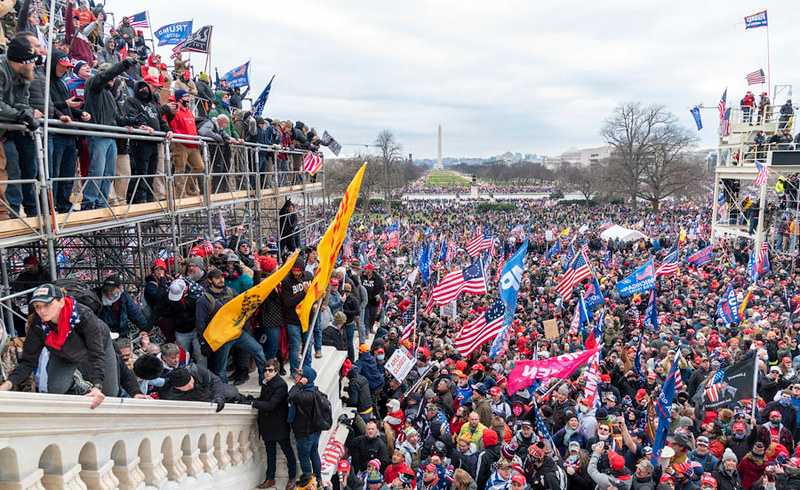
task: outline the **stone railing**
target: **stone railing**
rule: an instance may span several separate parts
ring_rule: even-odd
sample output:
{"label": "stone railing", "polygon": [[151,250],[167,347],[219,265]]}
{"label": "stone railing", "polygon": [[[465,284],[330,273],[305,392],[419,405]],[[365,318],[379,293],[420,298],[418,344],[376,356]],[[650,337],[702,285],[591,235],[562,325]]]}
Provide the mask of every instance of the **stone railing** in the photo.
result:
{"label": "stone railing", "polygon": [[207,403],[109,398],[97,409],[90,409],[88,398],[76,396],[2,392],[0,396],[0,489],[130,489],[153,488],[186,489],[253,488],[263,479],[265,452],[256,427],[255,410],[248,406],[228,404],[221,413],[214,413],[215,405]]}

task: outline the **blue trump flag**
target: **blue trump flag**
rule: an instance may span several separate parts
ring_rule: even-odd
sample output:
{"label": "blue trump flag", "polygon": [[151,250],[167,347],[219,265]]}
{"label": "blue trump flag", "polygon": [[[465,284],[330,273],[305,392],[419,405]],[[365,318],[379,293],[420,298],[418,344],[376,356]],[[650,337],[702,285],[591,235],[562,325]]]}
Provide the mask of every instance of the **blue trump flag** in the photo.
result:
{"label": "blue trump flag", "polygon": [[699,107],[695,105],[690,111],[693,117],[698,131],[699,131],[703,128],[700,111]]}
{"label": "blue trump flag", "polygon": [[506,262],[502,270],[499,283],[500,297],[505,307],[505,312],[503,322],[503,328],[494,341],[489,352],[489,357],[493,359],[500,353],[505,351],[506,344],[508,339],[508,333],[515,314],[518,294],[521,284],[524,267],[523,259],[527,253],[528,245],[527,239],[513,255]]}
{"label": "blue trump flag", "polygon": [[558,253],[562,250],[561,249],[560,239],[557,239],[555,243],[548,249],[545,255],[545,259],[548,260],[552,259],[554,255]]}
{"label": "blue trump flag", "polygon": [[274,74],[262,92],[258,97],[253,103],[253,109],[255,117],[260,117],[264,109],[269,95],[271,90],[271,85],[275,77]]}
{"label": "blue trump flag", "polygon": [[756,264],[756,254],[751,249],[749,256],[747,267],[747,273],[753,283],[757,282],[759,275],[759,270]]}
{"label": "blue trump flag", "polygon": [[439,257],[438,261],[442,262],[446,260],[447,252],[447,240],[445,239],[444,238],[441,244],[441,248]]}
{"label": "blue trump flag", "polygon": [[562,272],[566,272],[570,265],[576,253],[574,248],[571,244],[570,246],[565,257],[565,261],[562,265]]}
{"label": "blue trump flag", "polygon": [[427,285],[430,278],[430,245],[426,243],[423,247],[420,255],[419,262],[419,267],[421,279],[423,284]]}
{"label": "blue trump flag", "polygon": [[232,69],[223,75],[220,79],[227,81],[230,88],[249,86],[249,61]]}
{"label": "blue trump flag", "polygon": [[718,318],[722,319],[727,326],[734,324],[738,324],[740,320],[738,313],[738,300],[731,284],[729,284],[725,292],[721,298],[718,304],[716,313]]}
{"label": "blue trump flag", "polygon": [[699,250],[687,258],[687,262],[688,262],[696,267],[699,267],[706,263],[714,259],[713,246],[709,246]]}
{"label": "blue trump flag", "polygon": [[764,10],[745,17],[745,29],[756,28],[768,26],[768,19],[767,10]]}
{"label": "blue trump flag", "polygon": [[594,275],[586,288],[584,301],[587,308],[590,312],[600,305],[604,304],[605,300],[604,296],[601,290],[599,282]]}
{"label": "blue trump flag", "polygon": [[659,328],[656,295],[655,289],[652,289],[650,293],[650,297],[647,308],[645,313],[645,317],[643,322],[643,326],[653,331],[658,331]]}
{"label": "blue trump flag", "polygon": [[617,283],[616,287],[621,297],[625,298],[630,296],[650,290],[655,286],[655,270],[653,258],[650,258],[647,262],[638,268],[630,275],[621,280]]}
{"label": "blue trump flag", "polygon": [[158,40],[158,46],[171,45],[176,45],[190,37],[192,32],[192,28],[193,20],[183,21],[166,25],[160,28],[153,33]]}
{"label": "blue trump flag", "polygon": [[658,464],[662,449],[664,448],[669,431],[672,405],[676,394],[676,384],[678,368],[678,363],[680,355],[680,349],[677,349],[671,367],[661,391],[658,397],[655,407],[658,423],[654,440],[651,461],[654,465]]}

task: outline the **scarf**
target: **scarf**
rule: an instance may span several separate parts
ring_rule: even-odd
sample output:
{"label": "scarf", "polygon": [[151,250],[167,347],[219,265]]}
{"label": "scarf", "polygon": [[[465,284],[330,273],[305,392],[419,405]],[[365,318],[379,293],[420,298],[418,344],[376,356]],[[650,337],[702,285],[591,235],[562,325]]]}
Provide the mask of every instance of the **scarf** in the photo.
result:
{"label": "scarf", "polygon": [[49,324],[45,324],[43,327],[45,331],[45,345],[50,348],[59,351],[61,350],[67,338],[75,326],[79,323],[80,319],[77,308],[75,308],[75,301],[73,297],[66,296],[64,306],[61,311],[55,329]]}

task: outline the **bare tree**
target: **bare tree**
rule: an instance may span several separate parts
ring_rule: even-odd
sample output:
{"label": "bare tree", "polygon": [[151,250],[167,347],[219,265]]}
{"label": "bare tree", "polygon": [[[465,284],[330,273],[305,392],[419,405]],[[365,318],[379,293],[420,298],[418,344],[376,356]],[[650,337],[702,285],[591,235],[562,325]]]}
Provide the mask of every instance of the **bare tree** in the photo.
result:
{"label": "bare tree", "polygon": [[393,133],[389,130],[383,130],[378,135],[374,143],[379,149],[381,162],[383,166],[384,180],[384,198],[387,203],[390,202],[391,194],[390,169],[395,161],[401,159],[401,152],[402,148],[400,144],[396,142]]}
{"label": "bare tree", "polygon": [[676,117],[660,105],[644,106],[639,102],[619,105],[607,120],[601,132],[606,141],[612,148],[612,153],[607,163],[606,176],[610,184],[622,187],[634,206],[639,198],[648,201],[656,211],[661,200],[675,195],[688,187],[698,177],[700,168],[690,162],[688,152],[697,142],[696,137],[678,123]]}
{"label": "bare tree", "polygon": [[619,178],[618,183],[625,188],[635,208],[641,178],[654,149],[656,128],[669,120],[671,115],[663,106],[656,105],[644,107],[639,102],[629,102],[616,107],[601,129],[601,134],[605,140],[612,148],[613,155],[612,162],[615,166],[611,174]]}
{"label": "bare tree", "polygon": [[590,200],[594,194],[598,191],[601,180],[598,171],[600,166],[582,167],[569,165],[562,169],[559,173],[562,177],[563,181],[571,185],[583,194],[586,201]]}

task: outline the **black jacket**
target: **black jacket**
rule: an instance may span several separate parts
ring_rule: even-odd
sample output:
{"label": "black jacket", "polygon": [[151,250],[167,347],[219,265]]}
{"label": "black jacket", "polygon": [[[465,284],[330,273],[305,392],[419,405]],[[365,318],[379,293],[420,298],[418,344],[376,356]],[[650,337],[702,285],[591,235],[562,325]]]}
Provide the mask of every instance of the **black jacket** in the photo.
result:
{"label": "black jacket", "polygon": [[196,323],[195,319],[196,307],[196,300],[187,295],[179,301],[173,301],[169,300],[164,304],[161,317],[171,323],[175,331],[181,333],[190,333],[195,331]]}
{"label": "black jacket", "polygon": [[342,304],[342,310],[346,317],[346,325],[355,322],[356,318],[358,318],[360,314],[360,308],[358,300],[352,293],[348,294],[346,298]]}
{"label": "black jacket", "polygon": [[343,329],[337,329],[334,325],[330,325],[324,329],[322,333],[322,345],[332,346],[338,350],[343,351],[347,351],[347,343],[346,334]]}
{"label": "black jacket", "polygon": [[384,294],[384,281],[382,277],[374,271],[371,278],[367,278],[366,275],[362,275],[361,282],[367,291],[368,301],[369,305],[378,305],[378,298]]}
{"label": "black jacket", "polygon": [[264,441],[275,441],[288,440],[290,433],[289,425],[287,420],[288,414],[288,387],[285,381],[281,377],[276,375],[270,380],[262,385],[259,398],[253,403],[253,407],[259,411],[257,420],[259,429],[261,436]]}
{"label": "black jacket", "polygon": [[50,79],[50,95],[52,115],[56,117],[67,116],[80,121],[81,110],[71,108],[65,103],[71,96],[63,80],[57,77],[55,71],[56,64],[53,62]]}
{"label": "black jacket", "polygon": [[388,466],[391,462],[386,442],[382,439],[380,435],[374,438],[370,438],[365,434],[354,438],[348,447],[352,458],[352,471],[361,472],[366,470],[368,462],[373,459],[378,459],[381,463],[381,468]]}
{"label": "black jacket", "polygon": [[712,473],[713,476],[717,482],[717,490],[741,490],[742,488],[740,480],[738,475],[738,471],[734,471],[733,475],[730,476],[724,472],[720,466],[717,470]]}
{"label": "black jacket", "polygon": [[[157,131],[168,132],[170,129],[162,114],[160,106],[146,82],[142,81],[137,81],[134,86],[134,95],[126,99],[123,110],[125,119],[130,122],[134,126],[147,126]],[[140,90],[146,90],[146,95],[140,92]]]}
{"label": "black jacket", "polygon": [[206,369],[192,363],[188,368],[194,380],[194,388],[189,391],[181,391],[176,389],[168,380],[164,386],[159,392],[160,398],[165,400],[210,402],[217,403],[227,401],[231,401],[237,397],[232,395],[227,388],[230,385],[225,385],[217,376]]}
{"label": "black jacket", "polygon": [[312,386],[296,384],[290,389],[288,396],[289,402],[294,406],[295,414],[294,419],[291,423],[292,429],[296,438],[301,438],[306,437],[315,432],[312,425],[314,410],[314,390],[317,390],[316,386]]}
{"label": "black jacket", "polygon": [[484,489],[493,471],[493,466],[500,458],[500,445],[495,445],[487,448],[479,454],[477,465],[477,476],[476,481],[478,489]]}
{"label": "black jacket", "polygon": [[87,80],[85,87],[85,97],[84,110],[92,115],[92,123],[112,126],[123,125],[129,125],[129,122],[124,119],[118,103],[108,83],[116,77],[128,69],[131,65],[132,61],[125,60],[113,66],[107,70],[101,72]]}
{"label": "black jacket", "polygon": [[60,350],[53,349],[45,346],[45,327],[38,319],[28,330],[19,363],[16,368],[7,378],[14,386],[18,386],[27,379],[37,366],[42,349],[46,348],[50,351],[50,356],[57,357],[71,364],[81,364],[87,361],[92,371],[81,374],[86,380],[97,386],[102,386],[104,380],[105,348],[104,340],[110,337],[109,327],[93,313],[91,309],[76,302],[75,306],[81,319],[75,326]]}
{"label": "black jacket", "polygon": [[287,324],[300,325],[300,321],[295,308],[304,298],[306,293],[305,289],[302,283],[309,280],[308,273],[304,272],[300,279],[296,279],[291,271],[282,282],[281,287],[281,297],[283,308],[283,316],[284,320]]}
{"label": "black jacket", "polygon": [[348,406],[354,407],[360,412],[365,412],[374,406],[370,391],[368,381],[364,376],[360,374],[360,368],[355,364],[347,374],[348,380]]}

